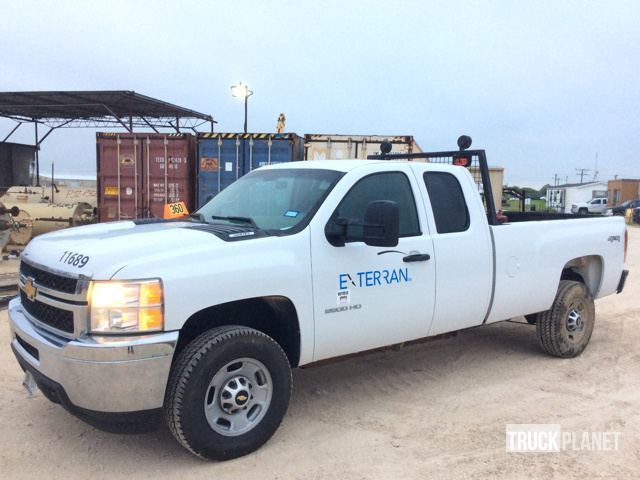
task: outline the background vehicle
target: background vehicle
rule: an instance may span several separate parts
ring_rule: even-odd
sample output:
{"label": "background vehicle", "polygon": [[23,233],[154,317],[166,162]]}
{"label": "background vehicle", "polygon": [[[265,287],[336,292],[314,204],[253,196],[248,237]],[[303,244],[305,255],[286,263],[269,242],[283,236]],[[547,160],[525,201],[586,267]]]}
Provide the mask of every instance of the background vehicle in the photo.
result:
{"label": "background vehicle", "polygon": [[610,209],[613,215],[624,216],[627,209],[632,208],[636,208],[640,207],[640,199],[633,200],[629,200],[619,205],[615,206]]}
{"label": "background vehicle", "polygon": [[[13,351],[26,374],[26,385],[37,384],[46,396],[86,421],[110,431],[143,427],[163,419],[179,442],[192,453],[205,458],[223,460],[247,454],[266,442],[280,425],[288,406],[292,385],[291,368],[321,360],[526,315],[535,326],[541,349],[558,358],[576,357],[587,347],[595,322],[594,299],[622,291],[627,273],[623,269],[627,235],[622,218],[509,211],[509,219],[496,216],[485,151],[469,149],[471,138],[459,138],[460,151],[383,155],[368,161],[295,162],[258,168],[226,188],[189,218],[178,221],[140,220],[100,224],[43,235],[28,244],[21,259],[20,296],[9,304]],[[426,162],[405,162],[405,158],[424,158]]]}
{"label": "background vehicle", "polygon": [[572,205],[571,209],[571,213],[588,214],[586,213],[597,214],[601,214],[605,212],[607,204],[607,198],[593,198],[587,202],[575,204]]}

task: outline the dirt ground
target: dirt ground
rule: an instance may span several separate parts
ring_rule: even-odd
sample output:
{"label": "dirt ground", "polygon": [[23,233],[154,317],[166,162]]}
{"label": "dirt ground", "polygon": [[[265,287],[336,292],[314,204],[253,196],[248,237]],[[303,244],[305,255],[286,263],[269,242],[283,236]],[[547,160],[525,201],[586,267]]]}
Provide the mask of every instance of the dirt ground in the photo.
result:
{"label": "dirt ground", "polygon": [[[216,478],[331,479],[390,478],[510,478],[638,478],[640,460],[640,228],[631,228],[628,266],[631,271],[625,292],[598,301],[596,327],[589,347],[581,357],[571,360],[552,359],[537,347],[533,326],[505,323],[460,332],[457,336],[295,371],[291,407],[279,431],[263,448],[251,455],[224,463],[205,463],[183,450],[166,430],[138,436],[119,436],[92,429],[40,395],[28,400],[21,384],[22,374],[8,346],[9,333],[6,310],[0,312],[0,473],[3,478],[111,478]],[[564,431],[621,431],[618,451],[566,451],[559,453],[505,453],[505,427],[509,423],[559,423]]]}

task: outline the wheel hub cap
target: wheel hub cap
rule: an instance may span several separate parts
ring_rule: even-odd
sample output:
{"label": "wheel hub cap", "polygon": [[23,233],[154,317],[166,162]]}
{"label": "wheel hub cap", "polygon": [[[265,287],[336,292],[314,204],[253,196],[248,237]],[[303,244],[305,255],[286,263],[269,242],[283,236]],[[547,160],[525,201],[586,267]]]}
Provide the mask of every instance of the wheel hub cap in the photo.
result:
{"label": "wheel hub cap", "polygon": [[241,409],[246,409],[249,405],[252,398],[250,390],[254,387],[246,376],[234,376],[226,382],[221,391],[219,397],[220,407],[227,413],[233,414]]}
{"label": "wheel hub cap", "polygon": [[207,421],[212,429],[223,436],[236,436],[244,434],[255,427],[262,419],[269,409],[273,394],[273,382],[269,371],[265,365],[256,359],[248,358],[240,358],[228,363],[214,374],[205,393],[204,410]]}
{"label": "wheel hub cap", "polygon": [[584,328],[584,323],[582,318],[580,312],[575,309],[571,309],[568,314],[566,324],[567,322],[567,330],[570,332],[581,332]]}

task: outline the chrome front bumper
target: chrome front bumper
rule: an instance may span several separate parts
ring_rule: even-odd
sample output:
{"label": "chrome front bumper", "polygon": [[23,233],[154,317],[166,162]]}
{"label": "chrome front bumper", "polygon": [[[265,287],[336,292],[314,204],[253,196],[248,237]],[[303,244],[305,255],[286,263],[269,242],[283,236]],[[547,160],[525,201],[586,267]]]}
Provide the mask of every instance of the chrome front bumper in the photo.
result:
{"label": "chrome front bumper", "polygon": [[179,332],[171,332],[140,336],[116,337],[83,336],[73,340],[62,338],[34,325],[27,317],[17,297],[8,304],[12,347],[21,365],[27,364],[45,377],[60,385],[73,406],[97,412],[132,412],[155,409],[163,406],[166,387]]}

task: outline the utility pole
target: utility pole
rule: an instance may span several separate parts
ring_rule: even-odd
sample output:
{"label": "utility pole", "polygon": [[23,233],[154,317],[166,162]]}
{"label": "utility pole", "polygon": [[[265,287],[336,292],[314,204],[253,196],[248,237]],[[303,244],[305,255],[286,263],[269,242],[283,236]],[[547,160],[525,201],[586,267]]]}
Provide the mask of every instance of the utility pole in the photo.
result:
{"label": "utility pole", "polygon": [[586,173],[590,171],[590,169],[581,168],[579,169],[577,168],[575,169],[577,174],[580,175],[580,183],[583,183],[583,178]]}
{"label": "utility pole", "polygon": [[554,181],[553,185],[556,186],[558,186],[558,175],[556,172],[554,175]]}

